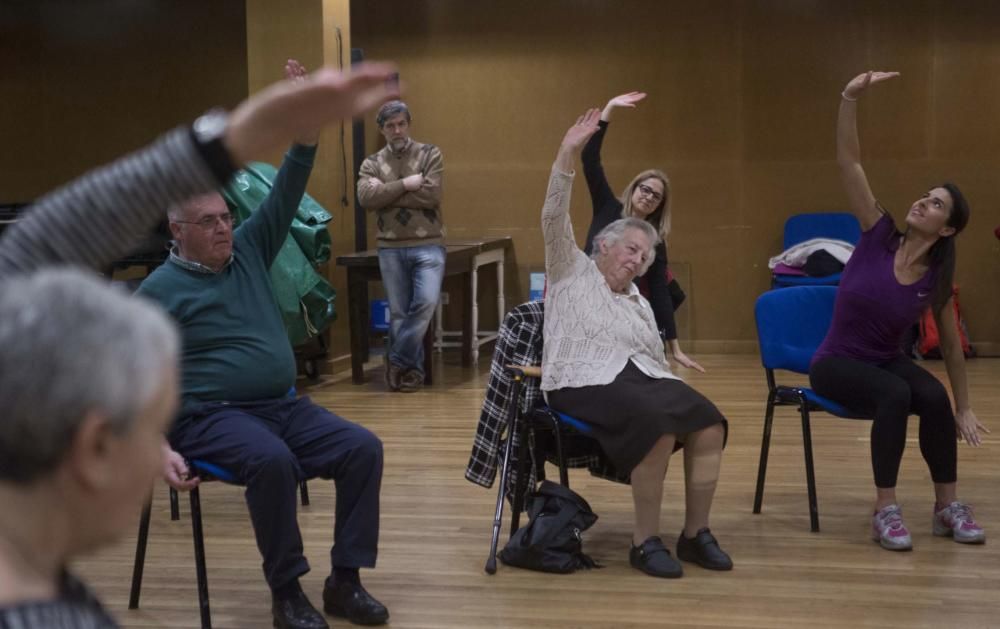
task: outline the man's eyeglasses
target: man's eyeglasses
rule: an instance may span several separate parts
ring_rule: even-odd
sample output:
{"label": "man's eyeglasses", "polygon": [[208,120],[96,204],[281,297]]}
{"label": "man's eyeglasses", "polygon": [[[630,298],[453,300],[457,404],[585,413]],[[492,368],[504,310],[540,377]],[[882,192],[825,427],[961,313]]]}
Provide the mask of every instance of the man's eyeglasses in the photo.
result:
{"label": "man's eyeglasses", "polygon": [[637,189],[641,194],[646,196],[650,198],[657,203],[663,199],[663,195],[656,191],[650,187],[644,184],[638,184]]}
{"label": "man's eyeglasses", "polygon": [[232,226],[234,218],[232,213],[227,212],[221,214],[205,216],[196,221],[189,221],[177,220],[171,221],[175,223],[196,225],[202,229],[207,231],[215,228],[216,224],[220,221],[227,226]]}

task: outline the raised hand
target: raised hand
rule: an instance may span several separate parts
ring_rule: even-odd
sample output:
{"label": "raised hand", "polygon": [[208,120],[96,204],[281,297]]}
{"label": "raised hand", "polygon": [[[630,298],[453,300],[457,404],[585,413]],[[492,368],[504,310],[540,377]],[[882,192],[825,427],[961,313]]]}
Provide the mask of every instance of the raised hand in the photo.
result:
{"label": "raised hand", "polygon": [[646,97],[646,93],[642,92],[635,91],[619,95],[609,100],[601,114],[601,120],[605,121],[609,121],[612,110],[617,107],[635,108],[637,103]]}
{"label": "raised hand", "polygon": [[900,76],[899,72],[868,71],[855,77],[845,87],[842,93],[843,97],[848,100],[857,100],[858,96],[871,85],[878,83]]}
{"label": "raised hand", "polygon": [[293,81],[300,80],[304,80],[308,73],[303,65],[298,61],[291,58],[287,60],[284,70],[286,78]]}
{"label": "raised hand", "polygon": [[580,151],[582,147],[598,129],[599,111],[595,108],[587,109],[567,131],[560,146],[575,153]]}
{"label": "raised hand", "polygon": [[597,108],[589,109],[567,130],[562,141],[553,167],[567,173],[572,172],[575,160],[583,146],[598,129],[598,121],[601,113]]}
{"label": "raised hand", "polygon": [[[305,68],[300,62],[295,59],[288,59],[284,68],[285,78],[294,83],[304,81],[308,74]],[[319,140],[319,129],[314,129],[293,140],[298,144],[310,146],[317,144]]]}
{"label": "raised hand", "polygon": [[398,84],[391,80],[397,69],[392,65],[384,63],[363,63],[353,67],[349,75],[331,68],[323,68],[311,74],[271,85],[242,103],[232,112],[225,132],[224,143],[234,161],[239,165],[268,156],[271,151],[282,148],[292,141],[303,138],[329,124],[357,116],[388,100],[399,96]]}

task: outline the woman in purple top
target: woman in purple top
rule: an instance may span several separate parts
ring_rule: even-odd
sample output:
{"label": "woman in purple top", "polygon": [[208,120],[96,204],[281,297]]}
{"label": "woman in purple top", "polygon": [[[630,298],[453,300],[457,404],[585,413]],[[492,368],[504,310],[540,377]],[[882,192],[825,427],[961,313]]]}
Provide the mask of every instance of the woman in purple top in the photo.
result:
{"label": "woman in purple top", "polygon": [[[984,543],[984,530],[974,521],[970,507],[957,500],[956,480],[957,454],[956,435],[974,447],[980,444],[979,432],[989,432],[971,411],[963,356],[955,320],[952,290],[955,262],[955,237],[968,224],[969,207],[957,186],[948,183],[930,189],[911,205],[905,219],[905,232],[901,232],[874,197],[862,167],[856,121],[857,99],[869,85],[898,76],[895,72],[867,72],[850,81],[842,93],[837,130],[838,162],[851,208],[864,232],[842,275],[829,332],[813,358],[809,377],[814,391],[856,412],[872,415],[871,452],[876,492],[871,537],[889,550],[912,549],[911,537],[903,521],[894,489],[905,444],[908,414],[920,416],[919,445],[933,480],[936,499],[932,525],[934,534],[965,543]],[[904,333],[930,304],[940,332],[942,352],[955,399],[955,413],[943,383],[903,354],[900,344]]]}

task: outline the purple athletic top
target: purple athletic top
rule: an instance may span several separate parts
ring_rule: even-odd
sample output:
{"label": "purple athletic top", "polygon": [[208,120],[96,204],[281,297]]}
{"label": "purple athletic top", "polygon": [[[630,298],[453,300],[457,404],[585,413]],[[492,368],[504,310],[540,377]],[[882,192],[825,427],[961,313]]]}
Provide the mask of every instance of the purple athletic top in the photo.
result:
{"label": "purple athletic top", "polygon": [[908,328],[917,322],[930,301],[937,270],[934,266],[918,281],[910,285],[902,285],[897,281],[894,271],[894,256],[899,244],[900,233],[889,215],[883,211],[883,215],[871,228],[863,233],[842,274],[836,297],[831,325],[826,337],[813,356],[812,364],[825,357],[846,357],[873,364],[888,362],[902,354],[901,345],[903,335]]}

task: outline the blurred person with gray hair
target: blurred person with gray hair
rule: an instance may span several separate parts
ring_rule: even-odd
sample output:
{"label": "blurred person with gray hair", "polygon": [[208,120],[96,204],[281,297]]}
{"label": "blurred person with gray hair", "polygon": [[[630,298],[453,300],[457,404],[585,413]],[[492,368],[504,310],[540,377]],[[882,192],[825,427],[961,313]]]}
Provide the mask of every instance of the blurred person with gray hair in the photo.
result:
{"label": "blurred person with gray hair", "polygon": [[424,358],[423,339],[438,303],[445,267],[444,229],[441,212],[443,160],[439,147],[414,141],[410,136],[411,114],[406,104],[398,100],[385,103],[377,113],[376,122],[386,142],[385,146],[362,163],[357,186],[358,199],[364,207],[376,213],[378,258],[382,279],[390,309],[389,342],[385,362],[385,379],[389,391],[413,392],[420,389],[424,381]]}
{"label": "blurred person with gray hair", "polygon": [[163,435],[178,406],[178,336],[174,326],[159,308],[112,288],[94,276],[76,269],[45,270],[4,281],[0,294],[0,492],[0,628],[114,627],[115,623],[82,583],[67,572],[67,564],[79,555],[116,540],[133,522],[155,478],[161,473]]}
{"label": "blurred person with gray hair", "polygon": [[666,360],[652,307],[632,281],[651,265],[660,236],[650,222],[634,215],[614,221],[595,234],[590,258],[577,246],[569,214],[575,160],[585,143],[598,131],[599,111],[592,108],[567,130],[551,171],[542,217],[548,287],[545,306],[541,389],[551,407],[590,424],[592,435],[618,471],[631,476],[635,520],[629,557],[632,567],[652,576],[671,578],[682,577],[683,569],[666,548],[659,535],[664,478],[672,452],[684,449],[685,487],[685,523],[677,543],[677,557],[712,570],[730,570],[733,564],[707,526],[715,492],[728,423],[713,403],[673,374]]}

